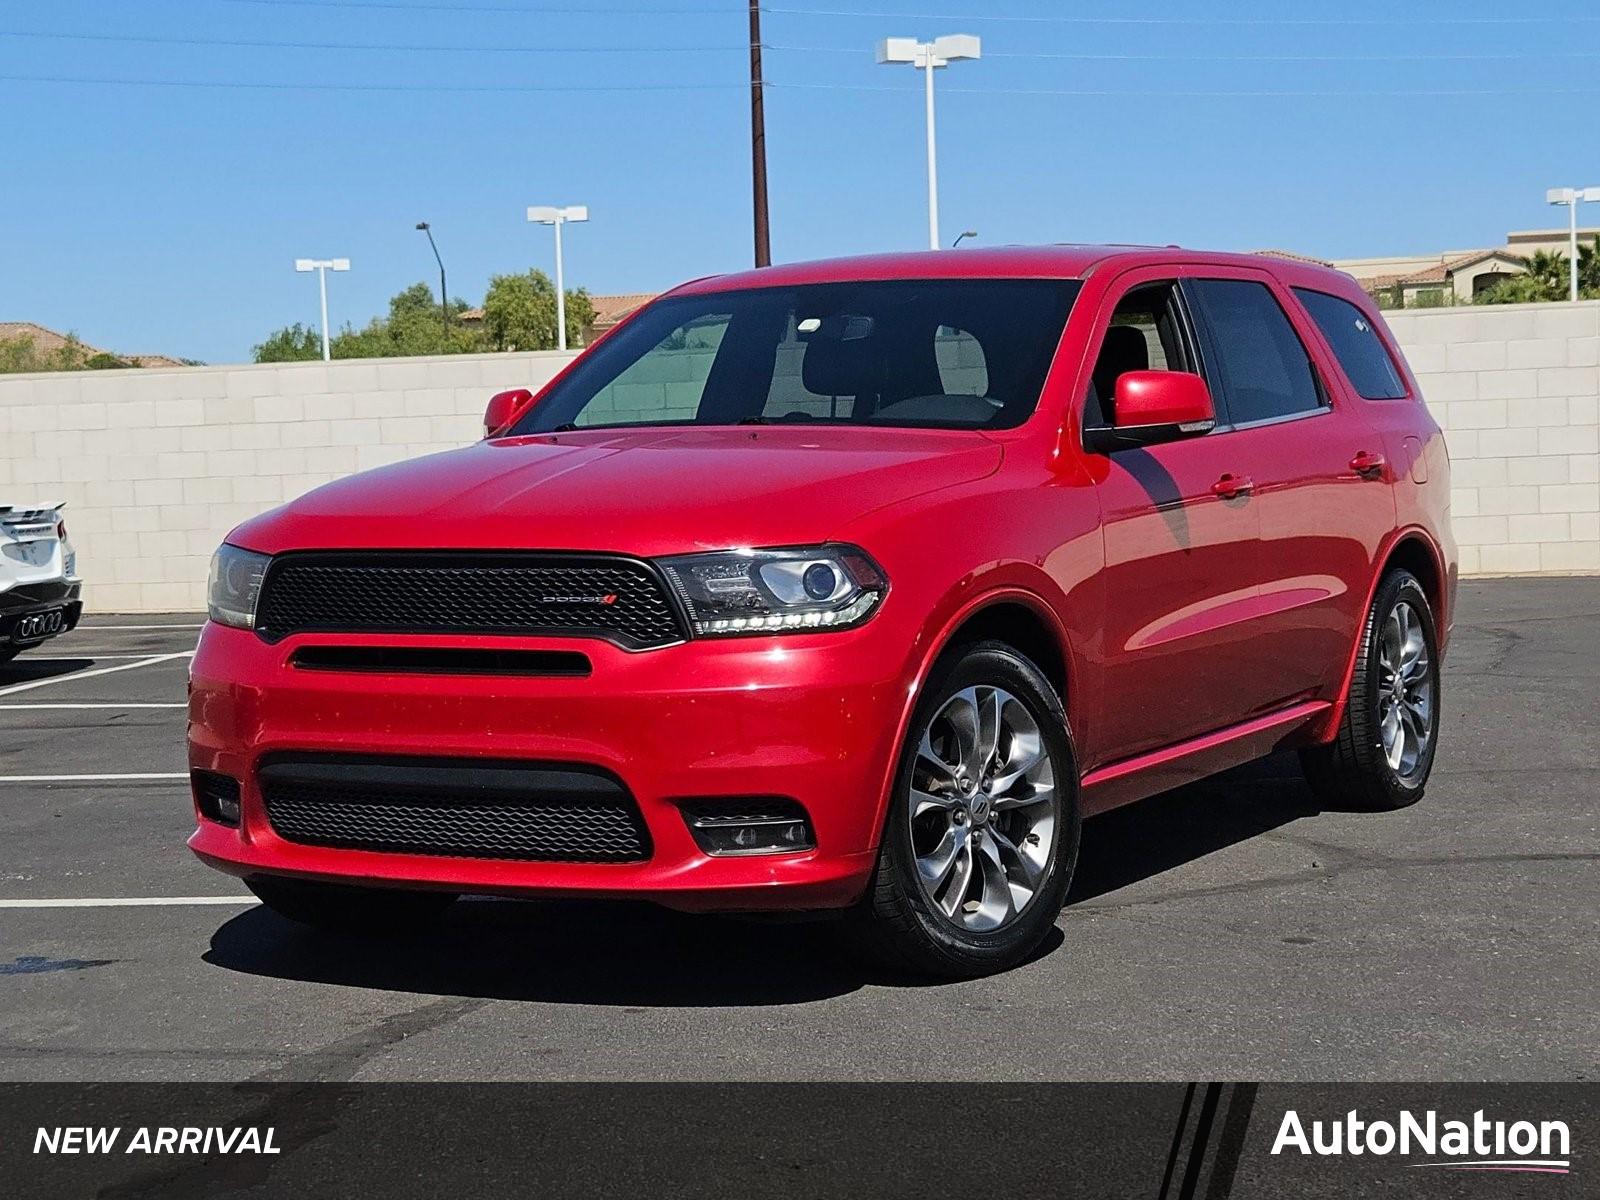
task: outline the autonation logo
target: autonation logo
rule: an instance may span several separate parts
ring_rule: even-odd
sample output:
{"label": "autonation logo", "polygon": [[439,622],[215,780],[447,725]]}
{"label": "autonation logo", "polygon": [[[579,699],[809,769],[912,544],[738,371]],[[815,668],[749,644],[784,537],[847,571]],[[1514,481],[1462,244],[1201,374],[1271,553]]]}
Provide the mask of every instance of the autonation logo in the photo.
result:
{"label": "autonation logo", "polygon": [[1401,1110],[1394,1120],[1364,1120],[1354,1108],[1338,1120],[1311,1120],[1309,1130],[1296,1110],[1285,1111],[1271,1153],[1276,1156],[1292,1150],[1306,1156],[1421,1155],[1435,1161],[1408,1163],[1409,1167],[1567,1175],[1570,1170],[1570,1129],[1564,1121],[1489,1120],[1481,1109],[1468,1120],[1440,1120],[1437,1111],[1428,1110],[1419,1117],[1409,1110]]}

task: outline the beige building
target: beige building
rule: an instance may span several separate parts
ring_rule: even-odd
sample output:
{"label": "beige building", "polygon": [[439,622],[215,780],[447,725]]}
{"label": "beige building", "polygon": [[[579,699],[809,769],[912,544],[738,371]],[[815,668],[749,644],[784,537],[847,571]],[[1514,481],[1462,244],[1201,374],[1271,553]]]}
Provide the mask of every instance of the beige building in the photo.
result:
{"label": "beige building", "polygon": [[[1503,245],[1448,251],[1433,254],[1336,260],[1329,264],[1355,278],[1386,307],[1433,307],[1469,303],[1500,280],[1525,272],[1528,258],[1538,250],[1568,255],[1570,231],[1563,229],[1510,232]],[[1600,233],[1600,227],[1579,229],[1579,244],[1592,243]]]}

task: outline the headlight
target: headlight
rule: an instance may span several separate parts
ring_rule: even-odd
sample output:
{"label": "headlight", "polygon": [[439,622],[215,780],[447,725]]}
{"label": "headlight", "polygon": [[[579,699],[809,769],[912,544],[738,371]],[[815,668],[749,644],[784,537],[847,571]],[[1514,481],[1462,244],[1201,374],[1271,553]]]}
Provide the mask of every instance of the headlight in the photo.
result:
{"label": "headlight", "polygon": [[211,620],[224,625],[247,629],[254,629],[256,605],[263,577],[270,560],[269,556],[244,550],[225,543],[216,552],[211,560],[208,590],[208,607]]}
{"label": "headlight", "polygon": [[865,552],[845,544],[795,549],[721,552],[662,559],[661,564],[687,608],[695,635],[717,636],[843,628],[861,623],[871,614],[887,590],[887,579]]}

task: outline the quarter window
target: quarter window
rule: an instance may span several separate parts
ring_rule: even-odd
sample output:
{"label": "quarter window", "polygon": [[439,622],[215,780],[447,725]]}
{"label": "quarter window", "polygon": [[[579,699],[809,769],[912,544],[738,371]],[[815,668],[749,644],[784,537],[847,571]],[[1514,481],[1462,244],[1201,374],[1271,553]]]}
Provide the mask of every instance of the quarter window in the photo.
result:
{"label": "quarter window", "polygon": [[1365,314],[1356,305],[1334,296],[1308,289],[1296,289],[1295,293],[1328,342],[1342,369],[1359,396],[1371,400],[1404,398],[1408,393],[1391,356]]}
{"label": "quarter window", "polygon": [[1322,393],[1305,348],[1272,292],[1263,284],[1245,280],[1195,280],[1192,289],[1215,343],[1216,370],[1232,424],[1240,425],[1313,411],[1323,406]]}

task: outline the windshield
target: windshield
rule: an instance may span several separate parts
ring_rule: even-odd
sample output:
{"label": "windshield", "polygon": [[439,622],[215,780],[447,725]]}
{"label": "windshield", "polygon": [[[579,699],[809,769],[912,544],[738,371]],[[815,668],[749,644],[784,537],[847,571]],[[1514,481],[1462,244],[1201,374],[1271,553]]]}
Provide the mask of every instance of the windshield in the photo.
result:
{"label": "windshield", "polygon": [[665,299],[645,310],[588,354],[514,427],[514,434],[639,425],[824,424],[993,429],[1018,426],[1034,411],[1064,324],[1081,284],[1075,280],[1003,280],[966,279],[837,283],[702,294]]}

